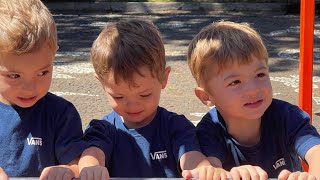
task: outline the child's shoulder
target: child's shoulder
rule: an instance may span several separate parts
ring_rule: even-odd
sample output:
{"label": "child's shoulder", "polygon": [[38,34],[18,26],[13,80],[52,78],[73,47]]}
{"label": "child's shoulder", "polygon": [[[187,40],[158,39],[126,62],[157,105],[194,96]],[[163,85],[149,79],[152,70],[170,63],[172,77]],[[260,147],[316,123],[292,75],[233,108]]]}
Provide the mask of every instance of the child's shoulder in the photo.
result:
{"label": "child's shoulder", "polygon": [[302,111],[297,105],[295,105],[283,100],[273,98],[271,105],[269,107],[266,111],[266,113],[273,114],[273,115],[280,114],[284,114],[299,113],[297,114],[303,113],[303,109]]}
{"label": "child's shoulder", "polygon": [[220,114],[216,108],[212,108],[212,109],[202,117],[200,122],[197,124],[197,128],[199,129],[203,128],[208,129],[209,127],[212,128],[217,129],[221,129],[223,131],[227,130],[225,129],[226,125],[224,120],[222,116]]}
{"label": "child's shoulder", "polygon": [[272,102],[270,106],[276,108],[280,107],[285,108],[296,106],[286,101],[274,98],[273,97]]}
{"label": "child's shoulder", "polygon": [[298,106],[285,101],[277,99],[273,99],[272,103],[271,104],[264,114],[262,118],[266,121],[263,121],[270,124],[283,124],[283,122],[286,127],[293,127],[293,128],[299,125],[300,124],[308,124],[310,120],[310,118],[308,114],[304,111],[298,107]]}
{"label": "child's shoulder", "polygon": [[118,119],[119,120],[122,122],[120,115],[119,115],[114,111],[113,111],[109,113],[104,116],[102,116],[104,117],[100,120],[105,121],[111,124],[115,125]]}

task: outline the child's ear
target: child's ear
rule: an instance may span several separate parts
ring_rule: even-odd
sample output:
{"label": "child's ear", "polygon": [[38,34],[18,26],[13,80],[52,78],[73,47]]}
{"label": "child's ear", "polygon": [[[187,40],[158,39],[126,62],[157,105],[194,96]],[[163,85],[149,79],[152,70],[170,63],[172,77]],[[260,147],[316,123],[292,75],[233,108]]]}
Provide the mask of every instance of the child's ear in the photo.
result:
{"label": "child's ear", "polygon": [[166,67],[163,78],[162,83],[162,88],[163,90],[166,86],[168,81],[168,79],[171,69],[171,67],[169,66],[167,67]]}
{"label": "child's ear", "polygon": [[212,97],[202,88],[201,87],[197,87],[196,89],[195,87],[195,93],[198,98],[199,99],[200,99],[203,104],[210,107],[214,105],[214,101]]}

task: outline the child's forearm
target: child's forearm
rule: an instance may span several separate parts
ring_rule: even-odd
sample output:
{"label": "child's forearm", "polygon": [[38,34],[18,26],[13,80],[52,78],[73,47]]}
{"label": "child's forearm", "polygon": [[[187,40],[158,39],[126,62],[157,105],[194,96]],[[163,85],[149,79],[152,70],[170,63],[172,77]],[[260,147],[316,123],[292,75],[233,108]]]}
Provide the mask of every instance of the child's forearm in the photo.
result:
{"label": "child's forearm", "polygon": [[101,166],[105,166],[105,157],[104,153],[101,149],[92,146],[92,147],[87,148],[82,154],[78,164],[79,164],[79,169],[80,173],[81,171],[84,167],[95,166],[99,165]]}
{"label": "child's forearm", "polygon": [[309,166],[309,170],[308,173],[313,175],[318,179],[320,179],[320,159],[319,161],[320,153],[320,145],[317,145],[308,150],[308,151],[305,158],[307,161]]}
{"label": "child's forearm", "polygon": [[197,151],[191,151],[182,155],[180,159],[180,165],[182,170],[190,170],[198,167],[205,166],[206,166],[210,165],[210,163],[205,156],[201,153]]}

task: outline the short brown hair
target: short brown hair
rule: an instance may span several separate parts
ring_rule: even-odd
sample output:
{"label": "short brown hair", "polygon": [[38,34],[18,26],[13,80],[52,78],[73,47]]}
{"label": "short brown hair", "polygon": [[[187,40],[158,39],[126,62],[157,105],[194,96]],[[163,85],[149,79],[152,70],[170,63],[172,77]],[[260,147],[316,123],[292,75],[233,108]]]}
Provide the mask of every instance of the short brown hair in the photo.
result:
{"label": "short brown hair", "polygon": [[91,60],[96,73],[101,79],[105,76],[113,77],[115,82],[118,83],[120,79],[125,81],[134,86],[133,75],[135,73],[142,75],[139,70],[142,67],[146,67],[151,71],[152,76],[162,80],[166,64],[164,46],[158,30],[152,22],[144,20],[132,19],[130,20],[123,20],[116,22],[109,23],[103,30],[93,44],[91,51]]}
{"label": "short brown hair", "polygon": [[55,53],[58,47],[57,42],[57,32],[55,23],[51,13],[43,3],[39,0],[0,0],[0,54],[13,54],[17,55],[27,53],[38,50],[42,47],[44,43],[48,43]]}
{"label": "short brown hair", "polygon": [[192,74],[199,86],[207,80],[205,75],[211,72],[219,73],[232,63],[237,62],[240,64],[245,64],[252,61],[252,55],[261,60],[268,62],[268,53],[261,37],[248,23],[238,23],[226,21],[220,21],[222,22],[213,23],[204,28],[194,37],[189,45],[188,52],[188,64]]}

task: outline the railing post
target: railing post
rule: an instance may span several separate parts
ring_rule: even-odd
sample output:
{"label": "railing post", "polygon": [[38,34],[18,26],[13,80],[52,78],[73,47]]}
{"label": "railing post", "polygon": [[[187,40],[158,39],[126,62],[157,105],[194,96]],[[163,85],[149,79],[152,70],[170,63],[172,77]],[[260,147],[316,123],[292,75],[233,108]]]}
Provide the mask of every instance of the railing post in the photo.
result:
{"label": "railing post", "polygon": [[[300,49],[299,80],[299,107],[308,113],[310,117],[310,123],[312,123],[312,88],[313,84],[312,80],[313,76],[313,54],[314,22],[315,4],[314,0],[301,0],[300,6]],[[308,167],[306,163],[302,162],[303,167],[305,171],[308,171]]]}

